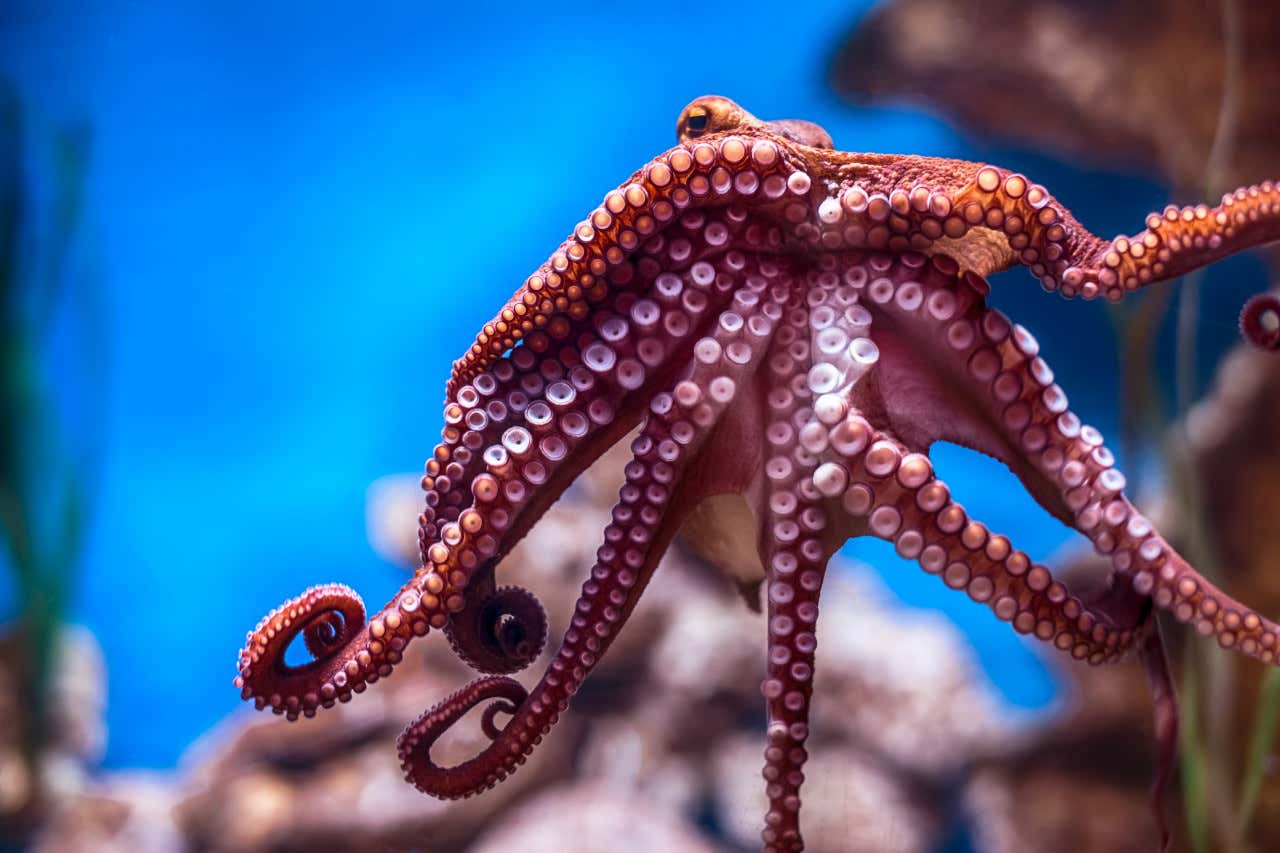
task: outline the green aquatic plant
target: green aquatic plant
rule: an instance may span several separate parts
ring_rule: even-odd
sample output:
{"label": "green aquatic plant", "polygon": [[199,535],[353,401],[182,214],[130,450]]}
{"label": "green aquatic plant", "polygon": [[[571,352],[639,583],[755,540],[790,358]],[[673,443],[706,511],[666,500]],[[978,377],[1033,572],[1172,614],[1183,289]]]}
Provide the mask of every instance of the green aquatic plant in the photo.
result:
{"label": "green aquatic plant", "polygon": [[[18,739],[28,771],[25,801],[6,803],[5,824],[30,819],[38,807],[40,754],[57,733],[48,708],[49,680],[58,646],[58,635],[84,536],[87,484],[93,482],[90,429],[79,430],[58,414],[58,388],[99,389],[89,370],[102,370],[93,287],[73,259],[76,234],[81,224],[90,135],[84,127],[45,130],[31,122],[12,92],[0,85],[0,567],[8,570],[13,598],[12,625],[8,632],[17,677],[9,689],[15,692],[21,717],[7,735]],[[85,393],[76,406],[92,405],[94,393]],[[58,359],[57,382],[49,364]]]}

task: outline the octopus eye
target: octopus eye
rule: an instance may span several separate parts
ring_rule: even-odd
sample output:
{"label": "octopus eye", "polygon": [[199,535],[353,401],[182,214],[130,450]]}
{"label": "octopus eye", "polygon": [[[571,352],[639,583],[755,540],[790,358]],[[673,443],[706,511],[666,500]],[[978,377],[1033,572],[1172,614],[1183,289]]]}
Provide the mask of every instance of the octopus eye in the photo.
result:
{"label": "octopus eye", "polygon": [[701,108],[695,108],[689,111],[685,124],[686,133],[691,136],[696,136],[700,135],[706,131],[709,121],[709,115],[705,109]]}

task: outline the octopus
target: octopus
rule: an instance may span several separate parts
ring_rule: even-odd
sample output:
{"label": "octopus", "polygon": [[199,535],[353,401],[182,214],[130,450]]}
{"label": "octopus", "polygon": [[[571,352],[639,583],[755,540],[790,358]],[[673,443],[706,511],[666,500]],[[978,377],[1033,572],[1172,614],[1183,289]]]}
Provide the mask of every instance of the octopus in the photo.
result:
{"label": "octopus", "polygon": [[[827,561],[851,537],[874,536],[1024,633],[1092,665],[1136,657],[1152,685],[1158,745],[1157,804],[1170,771],[1177,727],[1176,701],[1155,612],[1164,611],[1225,647],[1272,664],[1280,654],[1280,626],[1217,589],[1181,557],[1125,495],[1125,480],[1101,434],[1074,414],[1030,332],[987,304],[989,274],[1022,264],[1051,292],[1112,300],[1280,236],[1280,187],[1269,181],[1226,194],[1217,205],[1173,206],[1148,216],[1140,233],[1105,240],[1091,234],[1043,186],[1005,168],[950,159],[841,152],[820,126],[799,120],[762,121],[725,97],[693,100],[677,119],[678,145],[656,156],[603,198],[478,334],[447,380],[442,439],[425,465],[420,569],[369,619],[356,592],[340,583],[315,586],[270,612],[246,638],[235,681],[244,698],[293,720],[341,704],[392,673],[410,642],[437,628],[480,677],[428,710],[401,733],[397,749],[408,782],[444,800],[478,795],[515,773],[552,729],[626,623],[677,531],[738,581],[765,615],[764,850],[801,851],[800,810],[817,642],[815,630]],[[619,494],[557,651],[530,690],[509,676],[538,659],[548,635],[546,613],[532,592],[496,580],[501,560],[586,467],[629,434],[631,456]],[[928,451],[939,440],[970,448],[1003,461],[1046,512],[1080,532],[1110,561],[1109,573],[1073,588],[967,512],[935,472]],[[435,764],[430,750],[443,734],[481,704],[480,725],[490,744],[453,768]],[[1260,346],[1274,347],[1280,330],[1280,306],[1266,293],[1245,308],[1241,331]],[[300,636],[311,659],[298,663],[285,658]]]}

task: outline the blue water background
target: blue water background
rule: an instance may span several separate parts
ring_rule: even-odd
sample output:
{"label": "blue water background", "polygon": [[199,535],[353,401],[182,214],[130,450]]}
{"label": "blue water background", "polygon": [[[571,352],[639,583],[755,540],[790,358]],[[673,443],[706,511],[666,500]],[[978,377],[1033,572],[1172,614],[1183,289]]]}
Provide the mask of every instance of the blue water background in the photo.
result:
{"label": "blue water background", "polygon": [[[109,402],[105,414],[78,426],[101,436],[105,447],[72,614],[100,638],[110,670],[108,767],[170,767],[193,737],[241,705],[230,681],[243,635],[270,608],[316,581],[349,581],[376,607],[400,585],[403,574],[371,553],[363,527],[365,488],[380,474],[417,469],[438,438],[443,384],[450,366],[485,320],[613,185],[671,142],[678,109],[700,93],[726,93],[763,117],[803,117],[823,123],[841,148],[945,155],[998,162],[1041,180],[1099,234],[1132,233],[1167,197],[1153,177],[1102,172],[960,135],[939,119],[912,109],[850,109],[825,84],[826,62],[838,38],[868,5],[864,2],[641,4],[574,4],[566,8],[469,4],[70,3],[25,1],[0,10],[0,69],[35,111],[31,134],[65,122],[90,122],[94,136],[86,215],[67,274],[95,276],[104,298]],[[1112,338],[1104,307],[1044,294],[1028,274],[1018,269],[997,279],[993,301],[1034,331],[1077,412],[1115,441],[1118,394]],[[1007,626],[875,542],[857,542],[848,553],[872,561],[905,603],[946,611],[972,640],[991,679],[1014,704],[1041,706],[1055,690],[1046,670]],[[1042,560],[1073,535],[1037,508],[1002,466],[943,448],[938,467],[969,510]],[[1233,337],[1236,305],[1263,281],[1255,260],[1223,263],[1207,284],[1202,375]],[[63,412],[95,393],[71,370],[54,376]],[[13,590],[0,583],[0,615],[13,612]],[[1159,359],[1172,375],[1171,340],[1166,328]],[[29,178],[38,187],[48,177],[34,156]]]}

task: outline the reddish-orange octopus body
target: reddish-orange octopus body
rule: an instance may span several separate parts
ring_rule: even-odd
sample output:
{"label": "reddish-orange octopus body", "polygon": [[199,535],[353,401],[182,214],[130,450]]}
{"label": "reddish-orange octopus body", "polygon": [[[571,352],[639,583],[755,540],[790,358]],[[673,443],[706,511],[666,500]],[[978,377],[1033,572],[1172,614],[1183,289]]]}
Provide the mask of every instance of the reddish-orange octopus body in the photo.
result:
{"label": "reddish-orange octopus body", "polygon": [[[764,582],[768,639],[765,849],[801,850],[799,815],[821,587],[828,558],[849,537],[874,535],[1024,632],[1094,664],[1136,652],[1152,679],[1166,774],[1176,727],[1172,689],[1151,608],[1162,608],[1233,649],[1272,663],[1280,652],[1280,628],[1212,586],[1177,554],[1124,495],[1124,479],[1099,433],[1075,416],[1030,333],[986,304],[987,274],[1021,263],[1050,291],[1111,299],[1280,236],[1280,191],[1271,182],[1230,193],[1216,206],[1172,207],[1148,217],[1141,233],[1106,241],[1089,233],[1041,185],[997,167],[952,160],[839,152],[822,129],[803,121],[762,122],[725,98],[706,97],[689,104],[678,121],[679,145],[657,156],[602,201],[482,330],[448,381],[442,439],[426,467],[421,570],[367,623],[360,599],[343,585],[318,586],[270,613],[249,636],[236,678],[245,698],[293,718],[312,715],[391,673],[410,639],[443,628],[461,657],[488,675],[442,701],[403,733],[399,751],[409,780],[435,797],[464,797],[487,789],[515,771],[552,727],[629,616],[669,541],[696,510],[699,526],[750,522],[757,548],[709,555],[735,574]],[[625,482],[560,648],[531,692],[504,675],[534,661],[546,637],[546,618],[532,594],[496,585],[495,566],[572,480],[606,449],[637,427]],[[1047,511],[1087,536],[1114,568],[1104,589],[1072,591],[1005,538],[970,517],[934,473],[927,451],[939,439],[974,448],[1005,461]],[[458,768],[439,768],[428,755],[433,742],[470,708],[489,699],[482,725],[494,742]],[[1261,347],[1280,341],[1280,305],[1268,294],[1250,303],[1241,327]],[[287,666],[283,651],[300,632],[315,660]]]}

